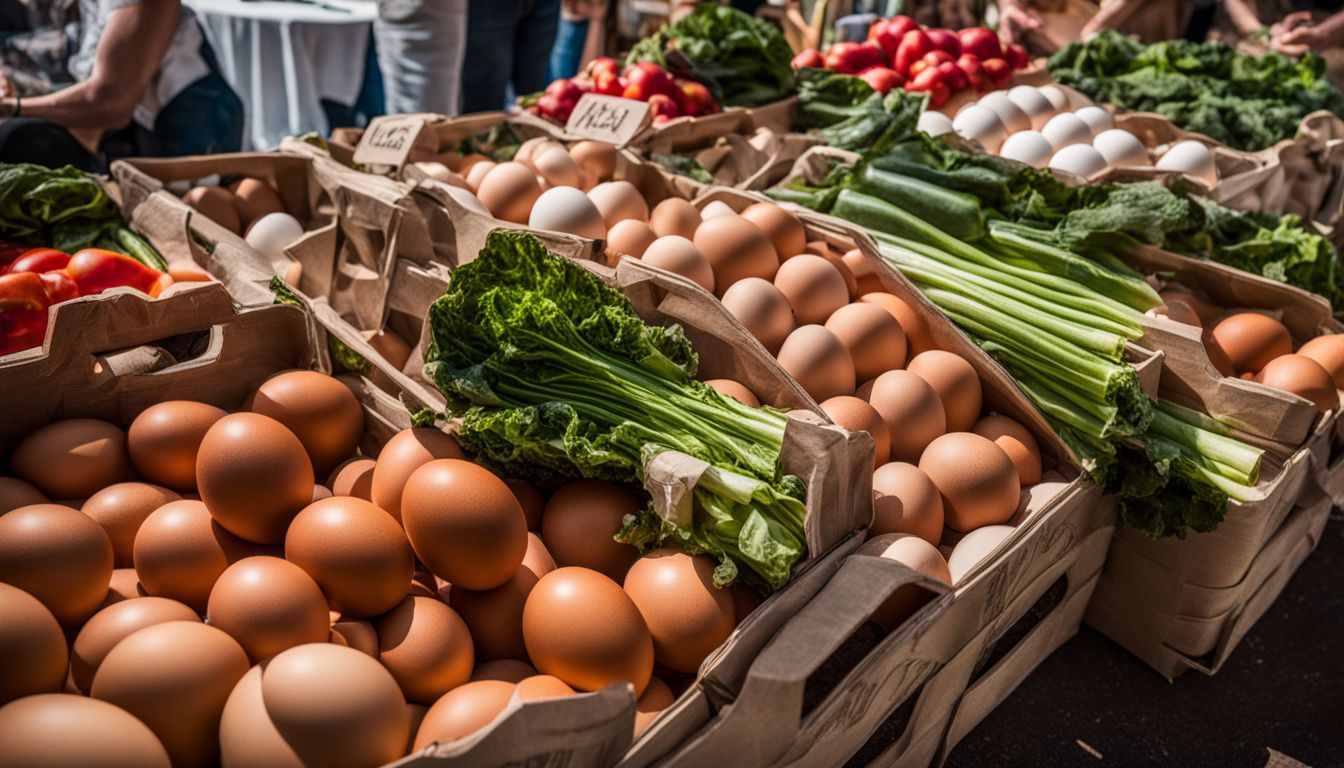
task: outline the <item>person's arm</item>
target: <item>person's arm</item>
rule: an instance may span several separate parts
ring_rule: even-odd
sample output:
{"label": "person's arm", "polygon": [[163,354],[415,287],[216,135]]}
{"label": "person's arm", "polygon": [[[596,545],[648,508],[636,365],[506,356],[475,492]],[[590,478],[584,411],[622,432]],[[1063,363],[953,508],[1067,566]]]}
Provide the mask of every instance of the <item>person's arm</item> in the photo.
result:
{"label": "person's arm", "polygon": [[1041,17],[1032,9],[1027,7],[1019,0],[999,0],[998,9],[1000,17],[999,34],[1004,45],[1016,43],[1020,44],[1024,43],[1026,35],[1031,32],[1040,29],[1042,25]]}
{"label": "person's arm", "polygon": [[[130,122],[135,108],[151,84],[172,41],[179,22],[181,0],[143,0],[138,4],[118,9],[112,13],[97,47],[91,79],[50,94],[21,101],[21,116],[44,119],[67,128],[110,130],[121,128]],[[2,98],[0,102],[0,117],[13,116],[16,104],[14,98]]]}
{"label": "person's arm", "polygon": [[[1272,48],[1283,54],[1298,56],[1310,51],[1320,51],[1333,48],[1344,47],[1344,11],[1336,13],[1317,24],[1313,24],[1309,19],[1302,19],[1295,14],[1286,19],[1284,23],[1276,26],[1272,33]],[[1287,23],[1294,19],[1297,23]]]}
{"label": "person's arm", "polygon": [[1080,31],[1080,38],[1084,40],[1102,30],[1117,28],[1129,20],[1132,15],[1143,7],[1150,0],[1113,0],[1113,2],[1103,3],[1099,11]]}
{"label": "person's arm", "polygon": [[1223,0],[1224,10],[1239,35],[1246,37],[1266,26],[1260,20],[1257,14],[1253,3],[1248,0]]}
{"label": "person's arm", "polygon": [[606,0],[595,0],[597,1],[585,4],[585,16],[588,22],[580,62],[584,65],[605,54],[606,32]]}

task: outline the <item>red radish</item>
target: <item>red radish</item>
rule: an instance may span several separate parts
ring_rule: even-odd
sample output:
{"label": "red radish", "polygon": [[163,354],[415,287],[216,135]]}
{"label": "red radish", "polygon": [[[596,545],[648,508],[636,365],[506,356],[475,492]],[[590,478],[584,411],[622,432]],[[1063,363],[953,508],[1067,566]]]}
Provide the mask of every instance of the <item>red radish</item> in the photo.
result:
{"label": "red radish", "polygon": [[654,123],[662,123],[682,115],[674,99],[666,94],[654,93],[648,100]]}
{"label": "red radish", "polygon": [[962,51],[960,42],[957,36],[953,31],[942,28],[931,28],[926,31],[935,49],[945,51],[954,59],[961,55]]}
{"label": "red radish", "polygon": [[794,70],[805,68],[822,68],[826,65],[822,55],[816,48],[809,48],[798,53],[792,60],[791,65]]}
{"label": "red radish", "polygon": [[905,84],[905,91],[928,93],[929,97],[928,109],[937,109],[947,102],[950,97],[950,89],[941,72],[936,68],[925,68],[917,77]]}
{"label": "red radish", "polygon": [[932,43],[927,34],[921,30],[912,30],[903,37],[898,47],[893,64],[893,69],[900,73],[908,75],[912,65],[934,49]]}
{"label": "red radish", "polygon": [[1015,43],[1006,47],[1004,51],[1004,57],[1015,70],[1019,70],[1027,68],[1029,64],[1029,59],[1026,51],[1024,47]]}
{"label": "red radish", "polygon": [[954,93],[967,88],[970,85],[966,74],[957,66],[955,62],[947,61],[940,63],[937,67],[938,71],[943,75],[944,80],[948,85],[950,91]]}
{"label": "red radish", "polygon": [[961,30],[957,33],[962,52],[974,54],[982,61],[1002,57],[1002,52],[999,40],[993,31],[983,27],[969,27]]}
{"label": "red radish", "polygon": [[968,85],[978,93],[983,93],[991,89],[992,84],[982,67],[978,58],[972,54],[962,54],[956,62],[957,67],[962,71],[968,81]]}
{"label": "red radish", "polygon": [[991,58],[982,61],[981,65],[985,73],[989,78],[996,90],[1007,87],[1012,82],[1012,69],[1003,58]]}
{"label": "red radish", "polygon": [[920,28],[917,22],[907,16],[898,15],[888,19],[882,19],[876,22],[870,27],[868,38],[870,42],[875,42],[883,49],[888,61],[892,61],[900,42],[906,33]]}
{"label": "red radish", "polygon": [[825,64],[827,69],[846,74],[856,74],[872,66],[885,64],[885,59],[880,48],[876,44],[843,42],[832,46],[825,55]]}
{"label": "red radish", "polygon": [[860,77],[879,93],[884,95],[894,88],[902,86],[905,80],[899,73],[887,67],[881,66],[873,66],[860,73]]}

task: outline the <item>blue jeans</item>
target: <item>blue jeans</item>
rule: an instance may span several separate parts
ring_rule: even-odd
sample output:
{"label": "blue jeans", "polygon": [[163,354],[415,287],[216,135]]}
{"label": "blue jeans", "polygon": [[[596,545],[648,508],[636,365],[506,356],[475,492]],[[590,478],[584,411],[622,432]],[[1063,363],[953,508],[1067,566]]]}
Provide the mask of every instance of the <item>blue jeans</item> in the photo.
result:
{"label": "blue jeans", "polygon": [[506,107],[506,94],[511,86],[515,94],[524,95],[542,90],[547,85],[546,74],[549,54],[555,41],[560,11],[560,0],[469,0],[467,45],[462,72],[462,113],[498,110]]}
{"label": "blue jeans", "polygon": [[559,23],[558,31],[554,46],[551,50],[546,78],[548,82],[563,78],[570,78],[576,75],[583,64],[582,56],[590,22],[586,20],[578,21],[569,21],[562,18]]}

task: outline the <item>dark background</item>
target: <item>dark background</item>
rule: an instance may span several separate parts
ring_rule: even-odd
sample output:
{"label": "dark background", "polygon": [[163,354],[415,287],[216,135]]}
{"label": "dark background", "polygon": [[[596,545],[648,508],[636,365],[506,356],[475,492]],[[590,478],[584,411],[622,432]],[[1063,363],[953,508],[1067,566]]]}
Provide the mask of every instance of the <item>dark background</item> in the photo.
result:
{"label": "dark background", "polygon": [[[948,768],[976,768],[987,766],[1207,766],[1222,768],[1263,768],[1274,752],[1317,768],[1344,766],[1344,515],[1335,508],[1318,547],[1289,582],[1280,597],[1242,641],[1216,676],[1190,671],[1170,682],[1087,625],[1038,668],[1012,695],[957,746],[947,762]],[[1078,745],[1079,740],[1101,755],[1100,759]]]}

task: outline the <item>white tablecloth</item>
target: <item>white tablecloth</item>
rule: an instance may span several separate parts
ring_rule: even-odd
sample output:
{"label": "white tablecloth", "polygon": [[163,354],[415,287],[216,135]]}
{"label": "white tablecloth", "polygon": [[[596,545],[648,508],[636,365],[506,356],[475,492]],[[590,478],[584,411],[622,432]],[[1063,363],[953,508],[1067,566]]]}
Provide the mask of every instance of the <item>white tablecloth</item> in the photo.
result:
{"label": "white tablecloth", "polygon": [[348,105],[356,101],[364,78],[371,25],[376,16],[376,3],[369,0],[322,0],[321,4],[235,0],[183,0],[197,16],[222,68],[222,75],[239,96],[245,110],[244,150],[266,150],[275,147],[286,136],[315,130],[326,136],[331,129],[321,105],[322,98]]}

